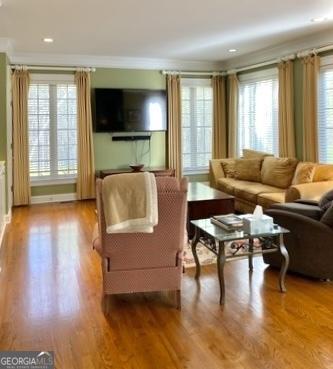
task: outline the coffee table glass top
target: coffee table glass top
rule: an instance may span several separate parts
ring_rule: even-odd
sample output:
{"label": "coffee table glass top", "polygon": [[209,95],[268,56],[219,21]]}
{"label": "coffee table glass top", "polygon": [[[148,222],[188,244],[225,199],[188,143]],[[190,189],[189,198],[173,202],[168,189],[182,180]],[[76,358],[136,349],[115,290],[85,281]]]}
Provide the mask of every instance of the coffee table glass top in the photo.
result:
{"label": "coffee table glass top", "polygon": [[213,237],[219,241],[229,241],[245,239],[263,237],[273,236],[277,236],[281,234],[289,233],[289,230],[274,224],[274,228],[269,232],[262,233],[258,233],[246,234],[243,230],[231,231],[224,230],[223,228],[211,223],[210,217],[206,219],[194,220],[191,223],[207,234]]}

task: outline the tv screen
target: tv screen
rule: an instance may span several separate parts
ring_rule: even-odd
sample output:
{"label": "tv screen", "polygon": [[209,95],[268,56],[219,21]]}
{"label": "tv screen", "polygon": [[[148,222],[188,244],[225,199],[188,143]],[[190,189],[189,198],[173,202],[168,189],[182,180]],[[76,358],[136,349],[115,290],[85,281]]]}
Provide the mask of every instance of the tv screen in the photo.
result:
{"label": "tv screen", "polygon": [[118,89],[98,88],[94,90],[94,103],[95,111],[94,128],[96,132],[122,132],[155,131],[165,131],[167,126],[166,121],[166,93],[162,90],[147,90],[125,89]]}

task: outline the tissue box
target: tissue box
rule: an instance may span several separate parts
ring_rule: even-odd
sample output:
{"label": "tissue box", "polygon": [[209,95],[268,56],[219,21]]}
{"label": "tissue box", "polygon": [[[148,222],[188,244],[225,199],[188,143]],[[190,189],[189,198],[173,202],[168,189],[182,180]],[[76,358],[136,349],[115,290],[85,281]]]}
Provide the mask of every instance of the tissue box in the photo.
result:
{"label": "tissue box", "polygon": [[262,215],[259,219],[254,217],[251,213],[243,218],[243,229],[245,233],[249,234],[268,233],[272,231],[274,226],[273,219],[272,217],[266,215]]}

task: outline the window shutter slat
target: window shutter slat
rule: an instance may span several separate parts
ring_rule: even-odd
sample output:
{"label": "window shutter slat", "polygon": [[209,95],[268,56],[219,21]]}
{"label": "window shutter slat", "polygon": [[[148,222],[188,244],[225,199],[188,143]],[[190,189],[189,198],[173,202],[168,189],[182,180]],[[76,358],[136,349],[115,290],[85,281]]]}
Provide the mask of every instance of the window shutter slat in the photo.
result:
{"label": "window shutter slat", "polygon": [[212,155],[212,132],[213,94],[210,80],[182,79],[182,91],[181,95],[182,101],[182,144],[183,166],[183,171],[189,173],[207,171],[209,161]]}
{"label": "window shutter slat", "polygon": [[77,161],[76,94],[76,85],[72,83],[57,82],[55,81],[48,83],[43,82],[31,83],[29,87],[28,108],[29,160],[30,158],[30,176],[32,181],[45,180],[56,180],[75,176],[77,172]]}
{"label": "window shutter slat", "polygon": [[333,163],[333,147],[332,143],[333,133],[333,65],[329,64],[328,65],[322,66],[320,70],[319,84],[318,103],[318,156],[321,163]]}
{"label": "window shutter slat", "polygon": [[244,77],[240,76],[239,91],[238,121],[237,150],[238,155],[242,156],[242,150],[246,148],[268,152],[277,155],[279,154],[278,133],[278,86],[277,69],[269,71],[250,73]]}

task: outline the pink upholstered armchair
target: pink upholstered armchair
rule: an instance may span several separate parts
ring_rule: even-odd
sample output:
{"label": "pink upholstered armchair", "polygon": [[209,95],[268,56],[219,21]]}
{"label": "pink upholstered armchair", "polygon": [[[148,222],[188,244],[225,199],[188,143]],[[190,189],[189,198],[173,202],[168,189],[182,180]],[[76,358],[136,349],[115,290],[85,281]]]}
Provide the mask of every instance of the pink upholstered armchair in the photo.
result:
{"label": "pink upholstered armchair", "polygon": [[98,234],[94,239],[93,246],[99,253],[102,259],[103,287],[104,294],[114,294],[168,290],[176,290],[177,302],[177,308],[180,308],[181,298],[182,255],[186,234],[187,183],[186,179],[179,180],[172,177],[156,177],[158,196],[158,224],[152,233],[107,234],[103,209],[103,203],[101,195],[102,179],[97,179],[97,186]]}

